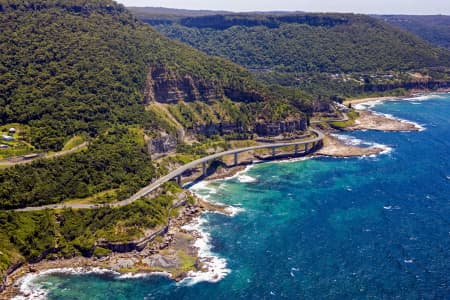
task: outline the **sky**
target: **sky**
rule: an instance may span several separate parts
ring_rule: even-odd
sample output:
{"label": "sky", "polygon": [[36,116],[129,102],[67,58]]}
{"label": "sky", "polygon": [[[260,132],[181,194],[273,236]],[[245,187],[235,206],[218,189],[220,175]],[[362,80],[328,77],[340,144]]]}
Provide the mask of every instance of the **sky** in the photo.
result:
{"label": "sky", "polygon": [[450,15],[450,0],[348,0],[259,0],[255,1],[231,0],[115,0],[127,6],[132,6],[165,7],[170,8],[220,10],[235,11],[267,11],[280,10],[295,11],[318,12],[349,12],[369,14],[441,14]]}

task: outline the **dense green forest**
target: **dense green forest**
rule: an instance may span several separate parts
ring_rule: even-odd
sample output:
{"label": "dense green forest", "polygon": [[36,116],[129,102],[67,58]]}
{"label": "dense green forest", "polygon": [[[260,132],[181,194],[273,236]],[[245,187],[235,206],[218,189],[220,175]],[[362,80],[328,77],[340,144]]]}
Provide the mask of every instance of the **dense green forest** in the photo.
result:
{"label": "dense green forest", "polygon": [[201,123],[243,121],[250,125],[262,114],[269,120],[283,119],[289,116],[300,116],[311,111],[313,97],[296,90],[266,86],[258,82],[247,69],[223,58],[209,56],[182,43],[171,40],[135,18],[122,6],[110,0],[45,0],[29,1],[9,0],[0,2],[0,125],[8,130],[14,123],[17,128],[26,128],[26,142],[33,151],[57,151],[77,136],[88,142],[87,149],[53,159],[41,159],[29,164],[0,169],[0,273],[4,274],[7,268],[23,259],[34,261],[48,255],[64,256],[101,254],[107,251],[94,246],[97,240],[124,241],[141,237],[144,230],[165,223],[173,200],[179,190],[172,186],[166,187],[168,192],[150,200],[142,199],[126,207],[114,209],[17,212],[10,209],[71,201],[87,203],[108,202],[126,198],[168,170],[151,160],[144,138],[156,136],[162,131],[173,133],[176,129],[173,123],[160,111],[151,108],[150,102],[165,102],[184,126]]}
{"label": "dense green forest", "polygon": [[[224,15],[181,18],[175,21],[155,26],[158,30],[168,36],[182,41],[210,54],[226,57],[249,68],[258,69],[273,69],[291,72],[321,72],[334,73],[363,72],[418,69],[425,67],[446,66],[450,65],[450,53],[430,46],[421,39],[368,16],[340,14],[317,14],[272,16],[256,15]],[[152,19],[148,18],[146,22],[153,23]]]}
{"label": "dense green forest", "polygon": [[95,242],[99,240],[105,240],[113,242],[125,242],[135,240],[144,237],[144,231],[167,223],[173,201],[181,189],[172,184],[166,184],[163,194],[150,200],[142,199],[128,206],[121,208],[103,208],[95,210],[69,210],[32,212],[20,213],[12,211],[0,211],[0,274],[4,273],[9,266],[22,260],[36,261],[44,256],[63,257],[68,258],[79,255],[89,256],[96,255],[103,255],[109,251],[96,246]]}
{"label": "dense green forest", "polygon": [[150,183],[151,179],[159,175],[149,158],[142,136],[138,133],[125,129],[113,129],[102,135],[92,142],[87,150],[60,158],[49,160],[40,160],[28,165],[19,165],[13,168],[6,169],[0,172],[0,209],[6,209],[57,203],[69,199],[84,198],[103,191],[114,189],[118,199],[123,199]]}
{"label": "dense green forest", "polygon": [[115,124],[138,124],[149,127],[158,126],[143,108],[145,83],[150,69],[162,68],[174,78],[159,79],[158,85],[169,85],[177,78],[184,84],[188,77],[194,86],[205,87],[216,92],[218,100],[223,96],[240,102],[247,95],[249,100],[263,100],[267,91],[256,83],[248,71],[226,60],[209,56],[177,42],[167,39],[148,26],[138,21],[121,5],[109,0],[96,1],[74,0],[69,1],[55,0],[44,0],[25,2],[16,0],[0,4],[0,52],[2,58],[0,62],[0,124],[19,123],[31,126],[31,142],[36,148],[59,150],[70,136],[83,132],[96,136]]}
{"label": "dense green forest", "polygon": [[381,19],[392,25],[396,26],[415,34],[425,40],[434,45],[450,49],[450,16],[442,15],[426,15],[422,16],[418,15],[375,15],[374,17]]}
{"label": "dense green forest", "polygon": [[[280,13],[276,14],[250,13],[213,15],[209,12],[190,13],[167,10],[163,11],[150,8],[132,8],[135,15],[155,27],[159,31],[167,36],[181,41],[210,54],[227,58],[245,66],[255,74],[263,83],[287,86],[294,86],[314,95],[324,98],[343,97],[416,88],[437,88],[449,82],[450,51],[432,46],[415,35],[370,16],[347,14]],[[417,72],[428,75],[426,85],[408,73]]]}
{"label": "dense green forest", "polygon": [[[191,15],[187,18],[172,16],[158,25],[157,29],[218,57],[207,55],[181,42],[171,40],[137,19],[122,6],[110,0],[43,0],[31,1],[9,0],[0,2],[0,125],[8,128],[11,123],[26,128],[26,138],[35,151],[59,151],[73,136],[81,136],[90,143],[87,149],[65,156],[0,170],[0,274],[19,259],[36,260],[47,254],[59,256],[90,255],[107,251],[94,247],[98,239],[121,241],[142,237],[144,229],[153,228],[166,222],[172,202],[179,190],[170,184],[165,187],[166,192],[152,200],[142,199],[126,207],[114,209],[49,211],[20,213],[8,209],[98,198],[109,201],[125,199],[166,171],[151,160],[145,142],[144,133],[151,137],[163,131],[173,133],[177,127],[161,111],[151,107],[150,102],[162,102],[182,126],[188,128],[196,125],[225,122],[238,122],[250,127],[260,118],[270,122],[312,113],[316,98],[293,86],[303,86],[317,96],[324,92],[315,82],[325,86],[327,96],[346,93],[351,89],[359,89],[359,75],[346,81],[352,87],[330,88],[328,73],[339,72],[399,71],[448,64],[450,55],[444,50],[433,48],[419,39],[369,17],[348,15],[242,16],[197,18]],[[196,145],[178,145],[180,152],[192,153]],[[245,64],[261,81],[248,70],[233,62]]]}

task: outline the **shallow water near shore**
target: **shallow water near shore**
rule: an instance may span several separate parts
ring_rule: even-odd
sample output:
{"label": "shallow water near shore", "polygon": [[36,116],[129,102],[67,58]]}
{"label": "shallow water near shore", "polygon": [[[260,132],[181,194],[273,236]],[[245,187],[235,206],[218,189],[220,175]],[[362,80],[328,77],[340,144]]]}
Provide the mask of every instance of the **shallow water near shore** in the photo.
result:
{"label": "shallow water near shore", "polygon": [[111,273],[95,274],[77,274],[64,272],[31,278],[23,287],[37,291],[37,298],[56,299],[320,299],[328,298],[335,299],[397,298],[404,299],[445,299],[450,297],[450,94],[445,94],[398,101],[390,101],[375,105],[374,110],[420,124],[426,130],[418,132],[354,132],[345,134],[358,140],[385,145],[393,149],[376,157],[338,159],[321,157],[293,162],[278,162],[259,164],[232,178],[199,184],[190,189],[210,200],[240,208],[233,217],[219,214],[205,214],[197,228],[207,233],[212,253],[219,258],[216,273],[223,274],[223,278],[215,283],[213,278],[176,283],[164,276],[151,276],[128,278]]}

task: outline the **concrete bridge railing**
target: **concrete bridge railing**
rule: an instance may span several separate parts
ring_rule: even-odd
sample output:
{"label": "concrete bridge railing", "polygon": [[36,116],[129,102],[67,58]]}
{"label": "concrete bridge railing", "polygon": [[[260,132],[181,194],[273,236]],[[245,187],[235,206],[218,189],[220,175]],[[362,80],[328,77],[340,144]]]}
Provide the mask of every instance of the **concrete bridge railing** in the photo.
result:
{"label": "concrete bridge railing", "polygon": [[149,194],[170,180],[176,179],[178,183],[181,183],[181,176],[187,171],[195,168],[199,165],[202,165],[203,175],[206,175],[206,167],[209,162],[221,157],[228,155],[234,155],[234,162],[236,166],[239,161],[239,154],[245,152],[261,149],[272,149],[272,156],[276,156],[276,150],[283,147],[294,146],[294,154],[297,155],[300,153],[300,146],[304,146],[303,153],[306,153],[320,145],[322,145],[324,136],[323,133],[315,129],[309,129],[317,136],[309,140],[296,142],[267,144],[230,150],[210,155],[188,163],[180,167],[143,188],[128,199],[113,204],[99,205],[70,203],[72,204],[65,204],[49,205],[37,207],[29,207],[20,209],[16,209],[16,211],[36,211],[48,209],[62,209],[66,208],[81,209],[94,209],[107,206],[112,207],[121,207],[129,204]]}

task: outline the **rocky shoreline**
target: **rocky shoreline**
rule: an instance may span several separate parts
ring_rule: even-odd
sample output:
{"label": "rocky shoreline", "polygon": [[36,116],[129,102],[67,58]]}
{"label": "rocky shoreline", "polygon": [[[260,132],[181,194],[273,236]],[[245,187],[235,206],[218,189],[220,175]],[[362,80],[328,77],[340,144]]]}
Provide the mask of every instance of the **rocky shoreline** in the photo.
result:
{"label": "rocky shoreline", "polygon": [[101,257],[76,257],[68,259],[45,260],[35,263],[25,263],[7,277],[5,290],[0,295],[0,299],[10,299],[16,296],[31,297],[29,293],[21,291],[20,286],[25,275],[30,274],[38,274],[52,270],[80,270],[87,272],[98,270],[107,270],[119,274],[140,274],[163,273],[177,282],[187,277],[189,272],[207,271],[198,254],[199,249],[194,245],[196,240],[201,237],[201,233],[185,229],[184,227],[206,212],[215,212],[231,215],[227,208],[228,207],[207,202],[196,197],[195,203],[182,206],[178,216],[171,218],[160,236],[149,242],[147,246],[141,251],[134,250],[130,252],[121,253],[117,252]]}
{"label": "rocky shoreline", "polygon": [[357,110],[359,117],[355,121],[355,125],[345,128],[346,131],[367,130],[390,131],[419,131],[423,129],[420,125],[407,121],[398,119],[375,113],[369,110]]}
{"label": "rocky shoreline", "polygon": [[[210,203],[195,197],[195,204],[184,203],[180,208],[178,216],[171,218],[166,226],[157,237],[150,241],[142,251],[134,251],[122,253],[115,252],[109,255],[99,258],[76,257],[71,259],[43,260],[34,264],[24,264],[8,276],[6,282],[6,288],[0,296],[1,299],[10,299],[18,294],[27,297],[20,290],[20,278],[29,273],[38,274],[47,270],[68,268],[89,271],[95,269],[103,269],[124,274],[142,274],[159,273],[163,272],[176,281],[180,281],[187,277],[189,272],[205,272],[207,267],[199,257],[199,250],[195,245],[195,241],[201,237],[201,233],[185,229],[185,226],[206,212],[216,212],[226,214],[230,214],[228,207]],[[360,110],[354,126],[349,127],[344,129],[349,131],[360,130],[411,131],[419,130],[416,124],[391,118],[374,113],[369,110]],[[378,155],[387,149],[379,146],[361,147],[347,144],[342,140],[334,136],[335,131],[329,130],[326,134],[323,147],[309,156],[319,155],[337,157],[349,157]],[[228,178],[234,176],[253,163],[260,162],[255,155],[249,153],[242,156],[240,164],[236,166],[224,165],[210,173],[204,180],[215,180]],[[352,100],[358,103],[391,99],[393,97]],[[189,182],[199,178],[200,169],[187,178]],[[290,154],[281,152],[277,157],[285,159]]]}

